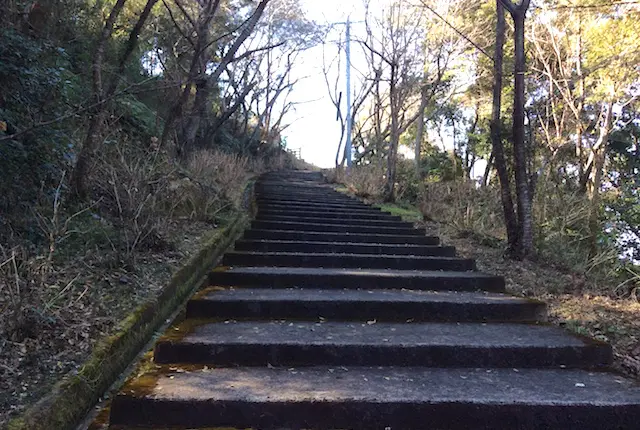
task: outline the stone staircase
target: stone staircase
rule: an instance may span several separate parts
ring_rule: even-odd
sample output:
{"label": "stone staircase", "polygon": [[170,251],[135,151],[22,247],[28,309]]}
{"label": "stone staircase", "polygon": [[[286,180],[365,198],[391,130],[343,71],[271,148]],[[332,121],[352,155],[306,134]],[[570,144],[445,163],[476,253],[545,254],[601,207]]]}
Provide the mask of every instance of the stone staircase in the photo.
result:
{"label": "stone staircase", "polygon": [[640,429],[640,388],[632,381],[607,371],[613,356],[607,344],[576,336],[544,323],[546,312],[544,303],[505,295],[503,278],[475,271],[474,261],[455,257],[455,250],[408,223],[334,191],[317,172],[290,172],[265,175],[257,185],[258,215],[251,227],[224,258],[223,266],[212,271],[209,285],[188,303],[185,321],[165,334],[155,345],[154,360],[160,368],[129,382],[112,401],[110,420],[112,429],[135,428],[382,429]]}

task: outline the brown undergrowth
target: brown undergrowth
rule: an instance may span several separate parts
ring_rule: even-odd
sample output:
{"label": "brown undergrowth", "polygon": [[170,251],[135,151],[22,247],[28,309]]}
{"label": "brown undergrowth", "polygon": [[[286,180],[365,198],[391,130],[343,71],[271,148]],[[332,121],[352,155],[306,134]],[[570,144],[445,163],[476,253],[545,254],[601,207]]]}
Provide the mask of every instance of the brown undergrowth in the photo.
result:
{"label": "brown undergrowth", "polygon": [[47,393],[54,383],[69,372],[77,372],[98,341],[116,330],[118,323],[139,305],[159,293],[182,262],[189,258],[209,236],[213,228],[211,224],[184,219],[170,222],[161,233],[172,246],[161,251],[146,250],[137,252],[135,267],[124,267],[113,262],[114,254],[89,249],[82,255],[57,264],[46,280],[46,285],[38,284],[36,279],[30,280],[32,287],[46,290],[35,292],[25,303],[27,319],[34,320],[24,322],[31,332],[20,333],[20,337],[10,337],[6,334],[0,337],[0,428],[11,417]]}
{"label": "brown undergrowth", "polygon": [[292,166],[288,156],[258,161],[219,152],[204,151],[178,164],[154,148],[131,152],[129,144],[111,147],[95,167],[92,179],[92,200],[80,206],[67,194],[67,177],[62,177],[53,197],[46,195],[25,213],[16,212],[10,220],[12,228],[0,232],[0,311],[0,429],[10,419],[43,396],[65,375],[76,374],[99,341],[115,333],[120,322],[141,304],[159,295],[176,271],[215,234],[239,213],[247,179],[262,172]]}

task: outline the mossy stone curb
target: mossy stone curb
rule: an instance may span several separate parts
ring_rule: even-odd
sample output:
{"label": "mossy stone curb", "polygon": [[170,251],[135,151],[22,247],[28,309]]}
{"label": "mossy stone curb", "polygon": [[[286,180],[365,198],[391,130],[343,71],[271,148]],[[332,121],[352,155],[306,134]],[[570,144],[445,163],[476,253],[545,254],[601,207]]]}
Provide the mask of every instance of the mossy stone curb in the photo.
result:
{"label": "mossy stone curb", "polygon": [[235,241],[248,225],[253,211],[253,182],[247,186],[246,199],[243,205],[246,212],[241,213],[225,227],[215,233],[197,253],[182,267],[173,276],[168,284],[157,297],[139,306],[120,324],[116,333],[100,341],[94,348],[92,354],[77,373],[67,375],[53,387],[50,393],[29,408],[21,415],[8,423],[7,430],[66,430],[74,428],[85,416],[109,387],[113,384],[157,331],[181,303],[193,294],[206,278],[207,274],[231,244]]}

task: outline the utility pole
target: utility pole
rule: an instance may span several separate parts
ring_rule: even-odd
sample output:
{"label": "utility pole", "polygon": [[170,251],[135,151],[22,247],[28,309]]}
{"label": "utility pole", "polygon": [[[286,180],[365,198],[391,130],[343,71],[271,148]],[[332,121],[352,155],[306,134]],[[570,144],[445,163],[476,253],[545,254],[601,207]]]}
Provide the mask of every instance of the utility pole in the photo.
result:
{"label": "utility pole", "polygon": [[[353,151],[352,138],[353,121],[352,120],[352,102],[351,79],[351,51],[350,47],[351,41],[351,23],[361,23],[365,21],[358,21],[352,22],[349,16],[346,22],[336,22],[332,25],[346,25],[346,41],[345,45],[346,63],[346,102],[347,106],[346,113],[346,140],[345,155],[347,166],[347,171],[352,165],[352,155]],[[340,100],[337,104],[341,105]],[[340,111],[338,107],[338,116]]]}
{"label": "utility pole", "polygon": [[346,116],[346,156],[347,168],[352,167],[352,126],[351,103],[351,70],[350,35],[350,17],[348,17],[346,23],[346,45],[345,49],[346,53],[346,101],[347,105]]}

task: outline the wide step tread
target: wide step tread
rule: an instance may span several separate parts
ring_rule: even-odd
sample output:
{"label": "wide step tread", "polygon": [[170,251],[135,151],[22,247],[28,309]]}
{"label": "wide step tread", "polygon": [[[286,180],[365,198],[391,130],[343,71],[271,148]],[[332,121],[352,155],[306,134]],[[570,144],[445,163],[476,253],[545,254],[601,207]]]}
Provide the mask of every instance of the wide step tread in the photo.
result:
{"label": "wide step tread", "polygon": [[383,244],[356,243],[340,242],[312,242],[289,240],[240,240],[235,243],[235,250],[240,251],[285,252],[337,253],[349,253],[373,255],[379,254],[388,255],[442,256],[447,257],[451,257],[455,256],[455,248],[450,246],[430,245],[405,245]]}
{"label": "wide step tread", "polygon": [[611,374],[578,370],[502,369],[485,368],[469,369],[446,369],[415,367],[346,367],[281,368],[247,368],[205,369],[182,372],[169,371],[149,384],[150,380],[132,381],[113,401],[111,420],[112,424],[183,426],[197,427],[232,426],[238,428],[280,429],[285,428],[342,429],[365,430],[386,428],[408,430],[441,429],[571,429],[636,429],[640,412],[640,389],[636,384]]}
{"label": "wide step tread", "polygon": [[251,222],[251,228],[267,230],[287,230],[311,232],[353,233],[364,233],[411,236],[424,236],[426,231],[422,228],[414,228],[409,226],[387,227],[350,224],[348,225],[324,224],[320,222],[313,223],[305,222],[279,221],[267,221],[258,219]]}
{"label": "wide step tread", "polygon": [[328,254],[301,252],[297,253],[287,252],[235,252],[227,252],[222,263],[227,266],[263,266],[296,267],[348,268],[402,269],[407,270],[438,270],[467,271],[476,269],[474,260],[451,257],[399,256],[387,255],[345,254]]}
{"label": "wide step tread", "polygon": [[495,321],[537,322],[546,320],[546,305],[539,301],[517,298],[502,294],[472,292],[396,290],[311,289],[306,288],[266,289],[241,288],[237,289],[206,289],[187,303],[187,318],[200,319],[204,318],[271,319],[280,320],[289,319],[313,321],[325,320],[376,321],[404,322],[409,321],[452,321],[456,322],[475,321]]}
{"label": "wide step tread", "polygon": [[296,240],[312,242],[315,241],[319,242],[336,241],[355,243],[396,244],[429,245],[436,245],[440,243],[438,237],[419,235],[383,234],[373,233],[335,232],[309,231],[302,231],[278,229],[253,229],[245,230],[244,239],[271,240]]}
{"label": "wide step tread", "polygon": [[371,220],[401,221],[401,217],[384,212],[377,211],[355,212],[344,212],[327,210],[323,211],[319,210],[315,211],[296,210],[284,209],[268,209],[260,208],[257,216],[281,216],[294,217],[317,218],[321,218],[325,219],[330,218],[336,218],[344,220],[355,220],[363,222]]}
{"label": "wide step tread", "polygon": [[327,288],[401,288],[421,290],[443,290],[504,292],[505,288],[503,277],[476,272],[468,272],[370,269],[364,270],[351,269],[271,267],[232,267],[219,269],[209,274],[209,281],[212,285],[225,286],[248,286],[272,288],[295,287],[299,286]]}
{"label": "wide step tread", "polygon": [[551,366],[592,367],[610,365],[612,358],[611,347],[603,343],[580,339],[559,328],[545,325],[455,323],[379,323],[375,321],[357,322],[236,321],[204,324],[195,326],[189,322],[178,328],[178,333],[188,329],[189,333],[178,339],[173,339],[173,334],[157,341],[153,359],[158,363],[179,363],[183,362],[209,364],[217,366],[266,366],[339,365],[466,367],[547,367]]}
{"label": "wide step tread", "polygon": [[365,225],[372,227],[382,227],[413,228],[413,223],[391,220],[368,220],[364,222],[360,219],[323,218],[296,216],[284,216],[262,215],[257,215],[259,216],[255,219],[259,221],[277,222],[314,223],[325,224],[348,225]]}

